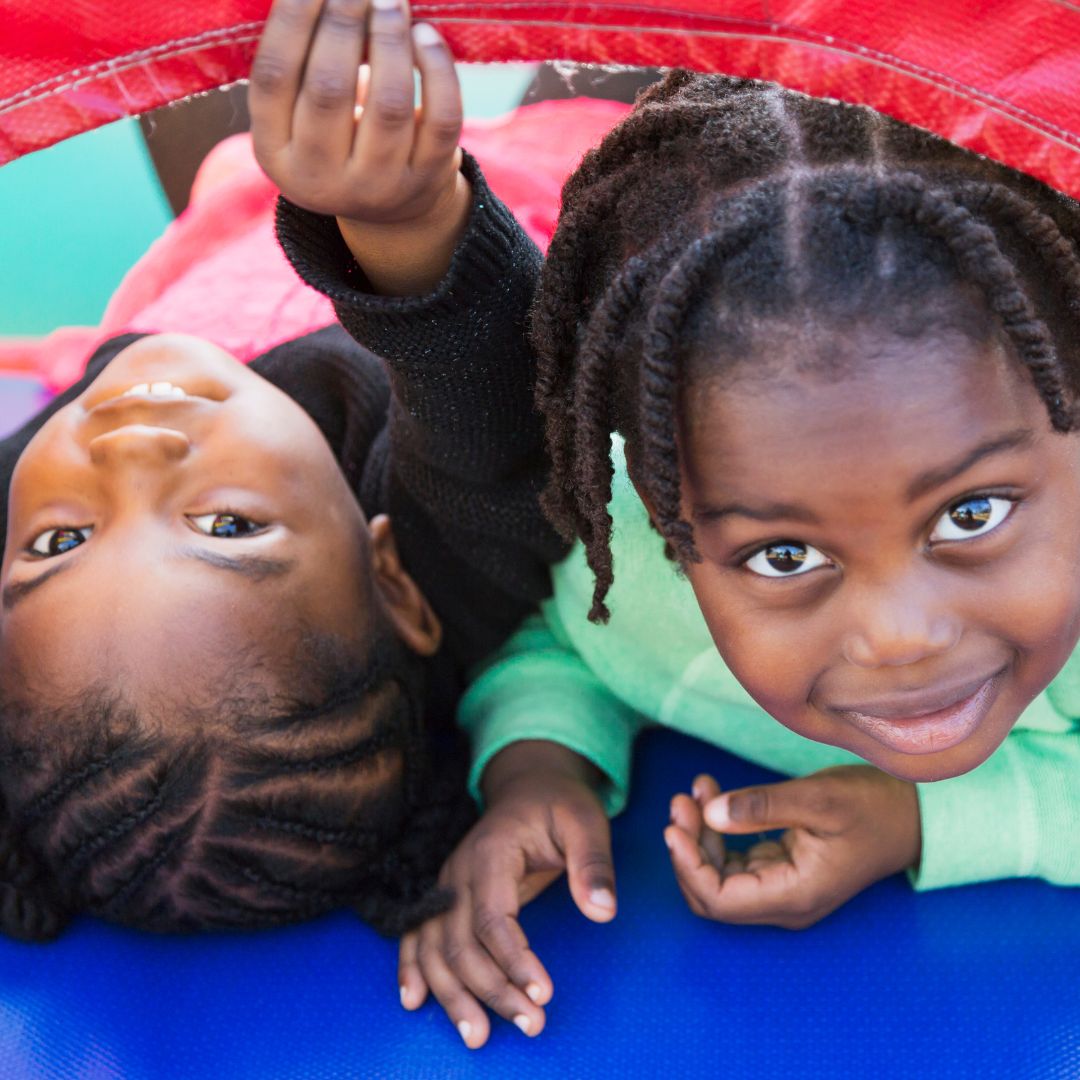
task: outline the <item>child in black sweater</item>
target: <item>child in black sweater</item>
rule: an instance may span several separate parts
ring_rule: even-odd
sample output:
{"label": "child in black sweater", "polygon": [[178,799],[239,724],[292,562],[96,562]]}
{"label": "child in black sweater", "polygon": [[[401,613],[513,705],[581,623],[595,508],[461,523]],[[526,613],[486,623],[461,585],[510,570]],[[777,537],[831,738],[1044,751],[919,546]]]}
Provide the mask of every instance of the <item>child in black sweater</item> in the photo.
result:
{"label": "child in black sweater", "polygon": [[[274,925],[350,904],[384,932],[401,932],[434,910],[434,874],[470,819],[448,719],[467,670],[503,639],[548,590],[547,564],[563,550],[538,508],[546,470],[523,324],[531,296],[505,265],[540,260],[456,144],[461,108],[451,58],[432,28],[410,28],[401,5],[383,4],[360,16],[312,1],[299,28],[294,4],[271,11],[252,76],[253,133],[260,162],[283,191],[278,236],[299,274],[333,300],[342,326],[283,344],[245,367],[211,343],[178,335],[129,336],[108,342],[90,359],[85,377],[0,447],[0,478],[5,486],[0,644],[0,780],[5,810],[0,840],[0,928],[24,939],[50,938],[79,910],[154,930]],[[354,74],[365,54],[372,71],[364,115],[354,117]],[[425,87],[423,107],[415,120],[411,106],[413,53]]]}

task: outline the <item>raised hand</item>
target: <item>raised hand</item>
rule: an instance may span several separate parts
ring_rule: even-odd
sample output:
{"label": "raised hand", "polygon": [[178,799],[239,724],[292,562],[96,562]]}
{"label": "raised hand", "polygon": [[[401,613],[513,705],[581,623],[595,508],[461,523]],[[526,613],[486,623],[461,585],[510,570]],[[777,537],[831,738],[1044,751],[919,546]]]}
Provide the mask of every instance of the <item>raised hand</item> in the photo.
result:
{"label": "raised hand", "polygon": [[439,883],[455,892],[453,908],[402,938],[399,957],[399,980],[402,1004],[409,1009],[419,1008],[431,990],[471,1049],[486,1043],[491,1027],[483,1005],[516,1024],[526,1035],[538,1035],[545,1023],[544,1007],[553,995],[552,979],[532,949],[518,920],[520,909],[566,870],[571,893],[578,908],[593,921],[606,922],[615,916],[614,876],[607,819],[589,780],[587,763],[556,744],[525,742],[506,748],[487,768],[495,771],[497,784],[485,783],[490,807],[444,865]]}
{"label": "raised hand", "polygon": [[[266,22],[251,73],[249,97],[254,148],[259,164],[289,200],[308,210],[337,217],[345,241],[380,292],[424,292],[441,278],[469,213],[470,187],[460,172],[461,94],[451,55],[436,29],[425,23],[411,28],[405,0],[275,0]],[[421,106],[414,109],[413,65],[421,72]],[[361,64],[369,65],[363,107],[358,107]]]}
{"label": "raised hand", "polygon": [[[721,794],[715,780],[705,775],[694,780],[694,796],[677,795],[672,803],[672,824],[664,831],[677,881],[691,909],[701,916],[723,922],[769,924],[797,930],[812,925],[877,880],[917,864],[920,853],[920,820],[915,786],[869,766],[843,766],[821,771],[808,777]],[[784,828],[779,840],[763,840],[742,853],[726,850],[722,834],[756,833]]]}

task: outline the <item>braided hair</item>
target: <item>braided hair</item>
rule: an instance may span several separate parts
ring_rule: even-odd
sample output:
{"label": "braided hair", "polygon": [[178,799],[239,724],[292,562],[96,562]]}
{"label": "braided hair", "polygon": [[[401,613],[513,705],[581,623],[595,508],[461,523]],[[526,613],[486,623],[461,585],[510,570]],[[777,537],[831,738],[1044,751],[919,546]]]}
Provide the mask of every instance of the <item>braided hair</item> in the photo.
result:
{"label": "braided hair", "polygon": [[75,913],[86,911],[114,922],[156,931],[279,926],[349,905],[380,932],[397,936],[446,907],[447,898],[434,887],[438,868],[475,816],[463,782],[467,756],[456,742],[443,747],[425,725],[423,664],[388,630],[376,636],[363,658],[336,637],[303,636],[294,667],[273,692],[255,678],[208,714],[192,709],[168,722],[131,706],[116,689],[105,685],[80,694],[78,701],[47,709],[40,701],[19,701],[9,688],[19,680],[7,677],[0,698],[0,785],[5,803],[0,830],[0,931],[25,941],[54,938]]}
{"label": "braided hair", "polygon": [[869,320],[908,337],[935,318],[970,334],[1002,333],[1044,402],[1054,430],[1071,431],[1080,379],[1080,257],[1080,206],[1031,178],[863,107],[812,98],[767,83],[676,70],[641,96],[633,112],[586,156],[563,190],[562,214],[543,271],[533,313],[532,336],[539,355],[537,393],[553,467],[544,507],[564,536],[581,538],[596,582],[589,619],[607,621],[605,598],[612,583],[610,436],[616,430],[626,438],[629,465],[671,554],[684,562],[697,561],[692,528],[682,516],[677,424],[686,389],[698,378],[714,376],[761,355],[754,343],[778,326],[823,325],[840,328]]}

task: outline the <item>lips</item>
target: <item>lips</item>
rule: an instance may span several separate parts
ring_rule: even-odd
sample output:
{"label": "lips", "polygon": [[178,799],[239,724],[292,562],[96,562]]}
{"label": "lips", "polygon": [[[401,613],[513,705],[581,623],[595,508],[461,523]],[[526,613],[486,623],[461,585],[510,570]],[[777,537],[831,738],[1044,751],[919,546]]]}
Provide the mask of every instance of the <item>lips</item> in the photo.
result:
{"label": "lips", "polygon": [[948,687],[928,688],[915,693],[882,698],[869,702],[833,707],[830,711],[861,732],[888,748],[900,753],[916,755],[938,752],[956,745],[974,733],[986,717],[998,697],[1003,669],[997,672]]}
{"label": "lips", "polygon": [[230,395],[229,389],[217,380],[197,373],[188,373],[186,377],[175,382],[164,379],[143,381],[130,377],[123,382],[117,382],[108,371],[105,376],[93,385],[84,398],[84,407],[89,415],[100,411],[138,404],[160,405],[186,401],[202,402],[216,404],[225,401]]}

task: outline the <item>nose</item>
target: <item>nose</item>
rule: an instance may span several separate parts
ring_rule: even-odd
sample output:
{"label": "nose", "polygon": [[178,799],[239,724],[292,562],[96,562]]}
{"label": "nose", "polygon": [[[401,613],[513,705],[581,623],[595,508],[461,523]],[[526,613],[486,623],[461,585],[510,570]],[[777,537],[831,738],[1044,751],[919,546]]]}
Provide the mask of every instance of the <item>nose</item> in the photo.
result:
{"label": "nose", "polygon": [[191,450],[191,442],[185,434],[174,429],[145,425],[128,425],[95,437],[88,446],[91,461],[96,466],[107,468],[130,469],[154,468],[179,462],[188,456]]}
{"label": "nose", "polygon": [[851,613],[851,628],[844,641],[843,652],[847,661],[861,668],[876,668],[908,665],[946,653],[959,641],[961,630],[960,623],[945,603],[939,590],[930,583],[918,584],[905,577],[888,587],[864,588]]}

